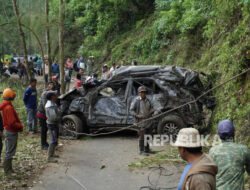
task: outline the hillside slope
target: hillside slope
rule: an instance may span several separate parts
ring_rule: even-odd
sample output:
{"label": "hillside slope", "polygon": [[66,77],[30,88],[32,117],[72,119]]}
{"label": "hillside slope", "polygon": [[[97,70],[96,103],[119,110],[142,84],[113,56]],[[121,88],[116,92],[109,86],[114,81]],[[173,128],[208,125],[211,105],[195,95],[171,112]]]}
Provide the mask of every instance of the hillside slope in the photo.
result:
{"label": "hillside slope", "polygon": [[[81,29],[84,41],[78,50],[78,54],[86,56],[91,55],[96,56],[97,70],[99,70],[101,64],[114,62],[118,63],[124,59],[129,65],[132,59],[136,59],[140,64],[161,65],[177,65],[192,69],[203,71],[210,74],[215,86],[229,78],[249,68],[250,57],[249,48],[249,22],[249,2],[244,0],[197,0],[144,0],[130,0],[126,1],[122,0],[112,1],[114,0],[96,2],[85,0],[87,5],[82,5],[79,0],[75,0],[69,4],[69,8],[74,6],[79,3],[76,9],[70,12],[74,12],[75,26]],[[233,121],[237,129],[237,140],[250,145],[250,125],[249,121],[250,117],[250,78],[248,73],[216,90],[215,93],[217,104],[212,120],[212,127],[215,131],[218,122],[224,119],[229,119]]]}

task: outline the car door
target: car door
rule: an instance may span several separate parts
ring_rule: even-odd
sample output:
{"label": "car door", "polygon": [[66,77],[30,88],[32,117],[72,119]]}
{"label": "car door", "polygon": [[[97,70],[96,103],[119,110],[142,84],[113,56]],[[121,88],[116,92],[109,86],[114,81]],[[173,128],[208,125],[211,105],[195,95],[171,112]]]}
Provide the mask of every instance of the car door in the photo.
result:
{"label": "car door", "polygon": [[127,85],[128,87],[128,81],[122,81],[117,82],[113,82],[107,85],[98,91],[97,99],[92,109],[92,117],[90,121],[89,121],[92,126],[94,124],[97,125],[105,126],[110,125],[122,125],[127,124],[127,115],[128,117],[127,108],[127,100],[128,90]]}

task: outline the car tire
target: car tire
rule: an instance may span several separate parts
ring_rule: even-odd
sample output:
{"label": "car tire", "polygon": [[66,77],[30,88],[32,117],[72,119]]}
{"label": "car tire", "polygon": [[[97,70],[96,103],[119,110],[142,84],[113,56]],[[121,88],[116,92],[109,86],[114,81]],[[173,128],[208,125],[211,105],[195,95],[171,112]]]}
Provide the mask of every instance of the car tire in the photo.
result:
{"label": "car tire", "polygon": [[158,123],[158,125],[157,130],[158,134],[163,135],[172,135],[172,139],[175,140],[180,129],[185,128],[186,126],[181,117],[180,117],[176,115],[169,115],[165,117]]}
{"label": "car tire", "polygon": [[[60,129],[60,135],[66,138],[73,139],[77,139],[81,136],[79,134],[75,134],[78,133],[82,133],[83,131],[83,123],[81,119],[78,116],[74,115],[67,115],[62,118],[62,123]],[[77,132],[75,133],[69,131],[65,130],[66,128],[72,131]]]}

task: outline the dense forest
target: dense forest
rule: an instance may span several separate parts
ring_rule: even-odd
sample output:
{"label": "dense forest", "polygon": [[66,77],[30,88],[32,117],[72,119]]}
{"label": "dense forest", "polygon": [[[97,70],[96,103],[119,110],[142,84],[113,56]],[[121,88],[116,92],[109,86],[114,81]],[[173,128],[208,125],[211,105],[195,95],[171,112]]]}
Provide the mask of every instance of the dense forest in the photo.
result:
{"label": "dense forest", "polygon": [[[249,20],[250,5],[248,0],[64,0],[63,5],[63,20],[64,58],[82,56],[86,59],[90,54],[96,57],[96,70],[105,63],[119,62],[124,59],[128,65],[135,58],[140,65],[177,65],[192,69],[203,71],[209,74],[215,85],[219,84],[229,78],[249,68],[250,52],[249,36],[250,31]],[[49,0],[49,21],[46,21],[45,0],[18,0],[17,5],[19,9],[21,23],[26,26],[24,30],[28,54],[41,54],[38,38],[41,42],[42,47],[46,53],[46,28],[50,30],[51,58],[59,56],[58,36],[59,26],[59,0]],[[250,79],[248,73],[216,90],[215,93],[217,104],[212,120],[211,125],[214,132],[219,121],[226,118],[232,120],[236,126],[238,141],[250,144],[250,102]],[[23,54],[23,49],[11,0],[0,0],[0,48],[1,55]]]}

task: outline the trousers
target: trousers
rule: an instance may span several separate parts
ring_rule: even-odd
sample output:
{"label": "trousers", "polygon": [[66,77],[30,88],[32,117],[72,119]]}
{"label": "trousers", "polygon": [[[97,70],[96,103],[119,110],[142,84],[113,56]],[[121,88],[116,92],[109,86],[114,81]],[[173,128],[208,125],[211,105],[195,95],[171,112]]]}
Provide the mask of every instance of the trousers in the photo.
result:
{"label": "trousers", "polygon": [[5,160],[12,159],[16,152],[17,144],[18,137],[18,133],[16,132],[9,132],[11,131],[4,130],[5,138]]}

